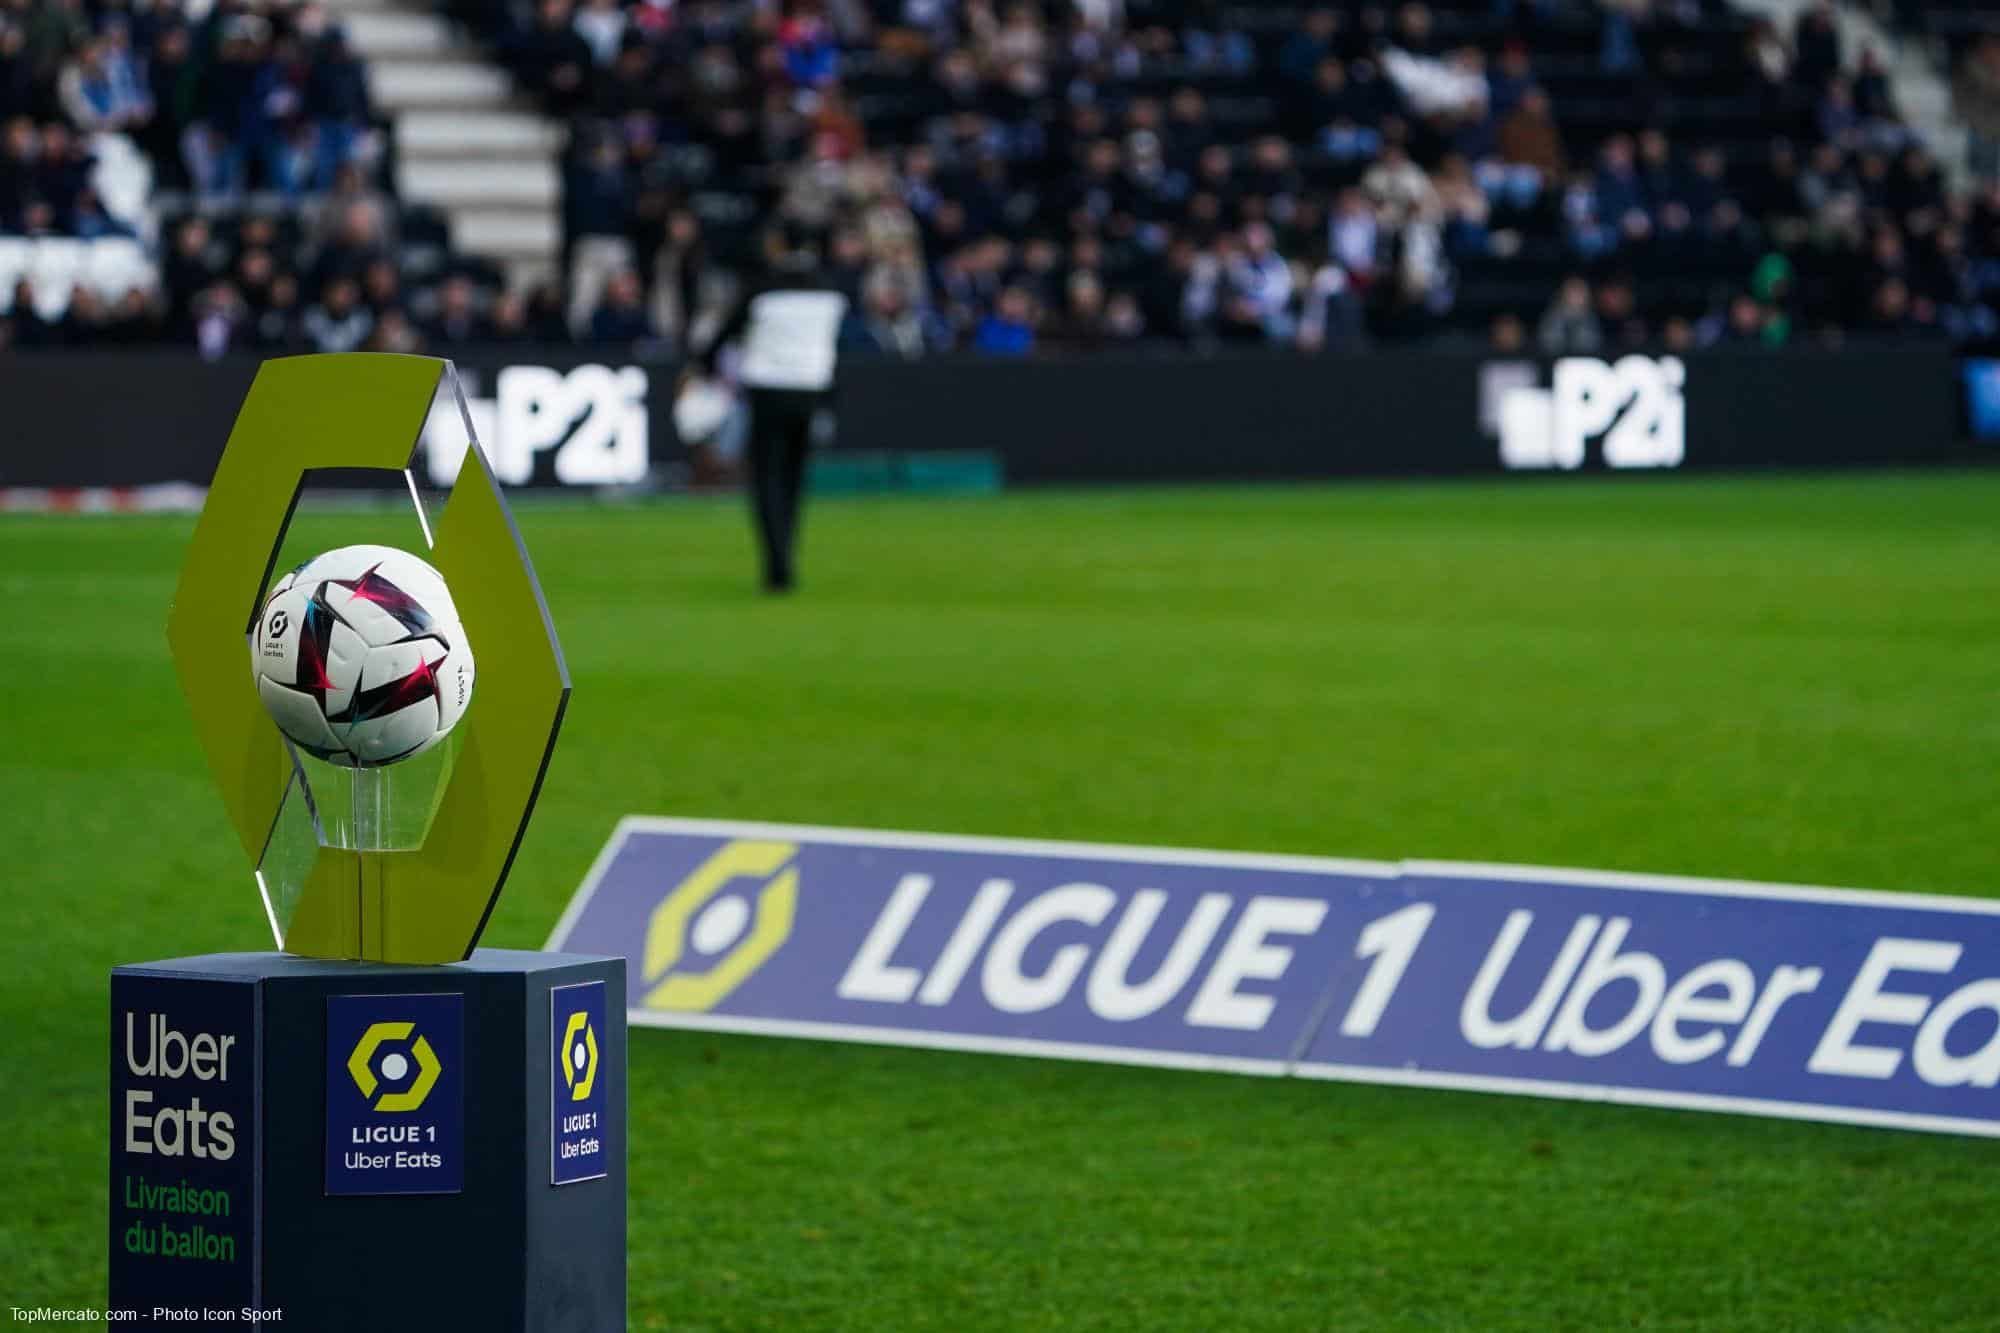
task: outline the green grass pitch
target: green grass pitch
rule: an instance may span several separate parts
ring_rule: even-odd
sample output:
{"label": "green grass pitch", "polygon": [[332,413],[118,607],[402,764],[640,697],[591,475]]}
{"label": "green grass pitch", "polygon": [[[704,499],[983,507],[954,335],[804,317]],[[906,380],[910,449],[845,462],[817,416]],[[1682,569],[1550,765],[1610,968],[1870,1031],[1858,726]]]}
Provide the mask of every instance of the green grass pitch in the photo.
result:
{"label": "green grass pitch", "polygon": [[[752,593],[747,526],[736,503],[521,507],[576,681],[562,748],[487,942],[537,947],[619,815],[640,812],[1373,857],[1459,857],[1973,894],[2000,889],[2000,474],[1062,492],[959,501],[840,500],[809,513],[803,593],[782,603]],[[2000,1317],[2000,1143],[1667,1111],[655,1031],[632,1033],[630,1300],[634,1328],[1991,1328]],[[252,887],[207,781],[166,658],[163,625],[186,519],[0,519],[1,831],[9,875],[0,906],[0,1161],[0,1303],[93,1304],[104,1295],[107,969],[121,961],[269,945]],[[304,516],[289,549],[414,536],[382,513]]]}

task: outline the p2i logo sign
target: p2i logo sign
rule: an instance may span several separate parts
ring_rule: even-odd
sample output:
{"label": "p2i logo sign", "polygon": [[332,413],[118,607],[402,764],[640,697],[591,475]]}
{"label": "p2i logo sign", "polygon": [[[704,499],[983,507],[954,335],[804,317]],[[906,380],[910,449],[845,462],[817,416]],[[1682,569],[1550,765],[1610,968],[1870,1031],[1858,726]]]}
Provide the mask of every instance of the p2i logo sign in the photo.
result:
{"label": "p2i logo sign", "polygon": [[1489,363],[1482,371],[1482,412],[1489,429],[1498,434],[1500,462],[1510,470],[1577,470],[1585,465],[1594,442],[1604,467],[1615,469],[1679,468],[1686,455],[1685,365],[1679,358],[1629,355],[1610,363],[1594,357],[1563,357],[1554,363],[1547,389],[1535,384],[1533,368],[1526,362]]}
{"label": "p2i logo sign", "polygon": [[[497,478],[510,486],[536,482],[539,458],[549,458],[548,477],[565,486],[625,485],[644,481],[651,470],[647,372],[640,367],[587,364],[564,370],[540,365],[509,365],[494,375],[494,396],[484,397],[468,392],[465,407]],[[434,410],[423,431],[427,475],[435,486],[454,482],[467,447],[463,422],[452,412]],[[470,391],[472,374],[461,370]]]}
{"label": "p2i logo sign", "polygon": [[799,848],[793,842],[737,840],[725,844],[669,891],[652,914],[646,930],[642,972],[647,1008],[703,1012],[713,1008],[776,952],[790,934],[796,911],[799,875],[791,864]]}

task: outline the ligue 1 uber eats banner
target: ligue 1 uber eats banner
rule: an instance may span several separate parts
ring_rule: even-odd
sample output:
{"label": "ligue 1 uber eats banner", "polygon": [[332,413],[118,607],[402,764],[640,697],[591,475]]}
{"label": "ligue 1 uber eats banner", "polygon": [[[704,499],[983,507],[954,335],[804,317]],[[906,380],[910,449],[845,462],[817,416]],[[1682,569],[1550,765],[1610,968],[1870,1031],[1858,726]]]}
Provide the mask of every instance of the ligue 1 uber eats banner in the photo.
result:
{"label": "ligue 1 uber eats banner", "polygon": [[1352,861],[631,817],[621,823],[551,937],[550,947],[627,956],[632,1023],[1532,1094],[2000,1136],[2000,908],[1977,900],[1531,868]]}

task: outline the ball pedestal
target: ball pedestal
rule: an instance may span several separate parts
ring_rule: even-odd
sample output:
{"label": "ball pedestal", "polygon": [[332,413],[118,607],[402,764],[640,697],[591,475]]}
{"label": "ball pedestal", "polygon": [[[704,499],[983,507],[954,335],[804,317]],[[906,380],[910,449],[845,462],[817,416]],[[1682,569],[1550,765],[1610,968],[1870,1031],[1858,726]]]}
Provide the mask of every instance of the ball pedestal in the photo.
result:
{"label": "ball pedestal", "polygon": [[214,955],[123,966],[112,973],[109,1238],[110,1307],[136,1312],[136,1328],[226,1321],[296,1330],[480,1330],[484,1333],[614,1333],[625,1326],[626,1194],[624,960],[590,956],[481,949],[464,963],[436,966],[349,963],[267,953]]}

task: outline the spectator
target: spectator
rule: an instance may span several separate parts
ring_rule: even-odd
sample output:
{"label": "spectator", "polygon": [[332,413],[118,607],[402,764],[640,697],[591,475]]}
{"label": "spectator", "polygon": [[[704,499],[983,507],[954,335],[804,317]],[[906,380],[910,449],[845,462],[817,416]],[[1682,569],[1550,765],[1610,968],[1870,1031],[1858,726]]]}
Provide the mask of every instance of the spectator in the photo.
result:
{"label": "spectator", "polygon": [[1766,310],[1748,293],[1737,293],[1730,300],[1723,315],[1719,318],[1712,316],[1702,322],[1708,326],[1706,332],[1697,330],[1697,338],[1701,345],[1715,347],[1759,347],[1765,344]]}
{"label": "spectator", "polygon": [[365,252],[388,244],[396,228],[396,211],[391,198],[372,185],[358,164],[349,161],[336,172],[331,190],[321,201],[314,241],[321,245],[333,244]]}
{"label": "spectator", "polygon": [[201,78],[201,105],[183,144],[189,178],[202,195],[231,198],[248,188],[251,164],[266,142],[265,91],[272,74],[266,67],[265,38],[269,25],[253,14],[237,14],[220,21],[220,50]]}
{"label": "spectator", "polygon": [[1277,74],[1295,85],[1304,85],[1317,79],[1322,64],[1335,57],[1334,42],[1340,26],[1340,14],[1332,8],[1319,7],[1308,11],[1298,30],[1289,37],[1280,49],[1277,62]]}
{"label": "spectator", "polygon": [[1856,106],[1863,117],[1873,123],[1893,122],[1899,119],[1894,102],[1890,79],[1877,51],[1871,46],[1864,49],[1851,85]]}
{"label": "spectator", "polygon": [[1633,142],[1629,136],[1616,134],[1608,138],[1600,151],[1599,162],[1592,184],[1598,218],[1630,240],[1643,240],[1652,231],[1652,219],[1647,209],[1648,200],[1636,167]]}
{"label": "spectator", "polygon": [[226,253],[214,241],[207,220],[197,215],[184,219],[175,232],[171,247],[162,265],[162,278],[168,306],[168,324],[178,337],[192,338],[197,318],[197,297],[211,285],[224,269]]}
{"label": "spectator", "polygon": [[1032,299],[1022,287],[1010,286],[1001,291],[992,313],[980,321],[973,338],[973,348],[983,353],[1006,356],[1023,356],[1032,351],[1035,345],[1035,314]]}
{"label": "spectator", "polygon": [[1489,226],[1491,207],[1487,194],[1476,181],[1469,165],[1461,155],[1452,154],[1443,161],[1434,183],[1443,220],[1443,240],[1447,253],[1462,258],[1473,258],[1487,253],[1491,244]]}
{"label": "spectator", "polygon": [[35,185],[38,193],[64,227],[72,218],[77,200],[90,185],[91,174],[96,164],[96,158],[85,142],[75,135],[61,121],[52,121],[42,128],[39,153],[35,160]]}
{"label": "spectator", "polygon": [[363,299],[370,311],[378,320],[392,310],[400,310],[402,306],[401,279],[395,264],[384,255],[376,255],[361,269],[361,282]]}
{"label": "spectator", "polygon": [[88,19],[80,0],[43,0],[27,7],[22,19],[23,55],[29,67],[31,83],[39,89],[55,83],[63,60],[92,40]]}
{"label": "spectator", "polygon": [[160,28],[145,68],[148,98],[154,113],[139,132],[139,141],[153,164],[158,186],[186,190],[192,183],[183,146],[193,129],[200,92],[200,67],[194,59],[189,29],[176,22]]}
{"label": "spectator", "polygon": [[1392,232],[1415,220],[1435,220],[1440,212],[1439,200],[1427,174],[1411,160],[1401,142],[1392,141],[1384,145],[1380,160],[1363,175],[1362,187],[1375,206],[1385,229]]}
{"label": "spectator", "polygon": [[1991,185],[2000,181],[2000,34],[1990,34],[1981,39],[1961,63],[1952,87],[1954,112],[1969,128],[1967,167],[1982,184]]}
{"label": "spectator", "polygon": [[1877,340],[1898,342],[1924,340],[1935,337],[1939,332],[1934,305],[1923,298],[1913,296],[1906,282],[1900,277],[1888,277],[1877,285],[1872,296],[1869,317],[1860,329],[1864,335]]}
{"label": "spectator", "polygon": [[122,25],[113,25],[104,36],[87,41],[63,68],[57,90],[64,111],[74,125],[85,131],[122,131],[142,125],[152,114],[151,97],[131,58]]}
{"label": "spectator", "polygon": [[1532,169],[1544,184],[1563,180],[1567,167],[1561,132],[1555,122],[1547,95],[1539,89],[1531,89],[1523,94],[1517,106],[1501,123],[1496,134],[1496,150],[1505,164]]}
{"label": "spectator", "polygon": [[517,293],[503,292],[495,298],[489,313],[488,338],[496,342],[509,343],[529,341],[531,332],[528,322],[527,304]]}
{"label": "spectator", "polygon": [[489,340],[490,331],[486,321],[481,318],[476,308],[476,296],[473,282],[461,275],[453,275],[438,287],[436,313],[423,329],[424,336],[430,342],[441,347]]}
{"label": "spectator", "polygon": [[1601,335],[1621,348],[1635,349],[1647,346],[1651,340],[1650,330],[1638,310],[1634,289],[1629,279],[1618,277],[1601,282],[1594,291],[1595,311]]}
{"label": "spectator", "polygon": [[373,330],[365,345],[369,351],[408,354],[423,351],[423,339],[400,308],[390,308],[375,319]]}
{"label": "spectator", "polygon": [[625,9],[618,0],[584,0],[584,6],[574,14],[573,29],[588,47],[596,65],[609,66],[618,58],[627,26]]}
{"label": "spectator", "polygon": [[1104,322],[1104,330],[1107,341],[1114,344],[1128,345],[1136,343],[1145,338],[1147,330],[1143,309],[1137,297],[1129,291],[1119,291],[1112,294],[1106,307]]}
{"label": "spectator", "polygon": [[916,360],[927,354],[929,340],[922,317],[909,304],[903,285],[885,272],[877,272],[863,285],[861,311],[850,317],[849,328],[842,333],[843,348],[865,356],[886,357],[899,360]]}
{"label": "spectator", "polygon": [[0,118],[10,118],[35,110],[33,69],[26,52],[26,36],[15,16],[0,11]]}
{"label": "spectator", "polygon": [[555,285],[545,283],[534,288],[529,295],[524,315],[524,328],[531,341],[552,344],[571,341],[571,333],[561,292]]}
{"label": "spectator", "polygon": [[570,170],[565,196],[567,232],[574,238],[569,276],[571,325],[581,329],[613,274],[633,266],[634,257],[629,237],[633,202],[621,145],[608,135],[601,135],[588,145],[581,160]]}
{"label": "spectator", "polygon": [[329,26],[321,36],[306,78],[304,112],[315,126],[320,158],[316,166],[317,188],[325,188],[356,155],[373,114],[365,67],[349,46],[344,29]]}
{"label": "spectator", "polygon": [[1101,278],[1091,270],[1077,270],[1071,274],[1064,290],[1064,301],[1060,315],[1053,320],[1046,332],[1045,345],[1069,351],[1094,351],[1107,341],[1106,314],[1106,292]]}
{"label": "spectator", "polygon": [[634,343],[653,337],[653,330],[642,299],[642,289],[637,274],[628,267],[612,273],[606,282],[603,301],[592,315],[588,327],[590,341],[601,345]]}
{"label": "spectator", "polygon": [[318,303],[308,309],[303,320],[304,332],[315,350],[321,352],[346,352],[359,350],[373,331],[374,317],[362,302],[360,288],[352,276],[339,274],[327,282]]}
{"label": "spectator", "polygon": [[581,105],[586,97],[586,75],[595,58],[589,43],[573,28],[571,0],[538,0],[533,25],[510,51],[511,64],[527,83],[544,91],[563,111],[572,110]]}
{"label": "spectator", "polygon": [[1746,54],[1759,75],[1770,88],[1782,89],[1788,86],[1792,63],[1792,51],[1769,20],[1759,19],[1753,22],[1746,44]]}
{"label": "spectator", "polygon": [[236,289],[227,281],[216,283],[197,294],[194,304],[195,341],[203,360],[216,360],[227,353],[249,321],[249,312]]}
{"label": "spectator", "polygon": [[299,308],[299,287],[297,278],[289,273],[279,272],[271,278],[262,307],[254,313],[251,331],[252,340],[259,349],[268,354],[284,354],[304,349],[303,331]]}
{"label": "spectator", "polygon": [[1281,340],[1290,338],[1294,329],[1290,313],[1294,282],[1289,264],[1277,252],[1274,234],[1268,225],[1259,221],[1243,229],[1240,247],[1233,247],[1225,262],[1225,274],[1240,323],[1261,333],[1266,339]]}
{"label": "spectator", "polygon": [[0,229],[17,229],[29,203],[41,197],[38,181],[38,165],[41,153],[41,136],[33,121],[23,117],[9,121],[0,133]]}
{"label": "spectator", "polygon": [[1376,213],[1361,190],[1352,188],[1342,192],[1337,201],[1329,226],[1329,247],[1333,258],[1355,283],[1365,287],[1375,277],[1379,260],[1380,228]]}
{"label": "spectator", "polygon": [[1517,107],[1526,95],[1537,87],[1533,75],[1531,58],[1526,44],[1519,40],[1509,40],[1502,47],[1496,67],[1488,75],[1488,105],[1492,114],[1503,119]]}
{"label": "spectator", "polygon": [[1354,350],[1362,344],[1362,309],[1347,271],[1330,257],[1314,271],[1307,285],[1297,336],[1298,349],[1307,353]]}
{"label": "spectator", "polygon": [[1813,4],[1800,15],[1795,28],[1793,44],[1795,53],[1793,72],[1798,83],[1809,90],[1820,90],[1841,69],[1841,49],[1838,28],[1829,0],[1814,0]]}
{"label": "spectator", "polygon": [[135,237],[136,233],[131,226],[107,213],[93,186],[85,186],[76,193],[70,214],[68,232],[86,241],[109,237]]}
{"label": "spectator", "polygon": [[1592,306],[1592,295],[1589,285],[1582,277],[1572,276],[1561,284],[1554,300],[1542,316],[1537,329],[1537,342],[1543,353],[1549,355],[1594,354],[1602,348],[1604,339],[1601,326]]}

